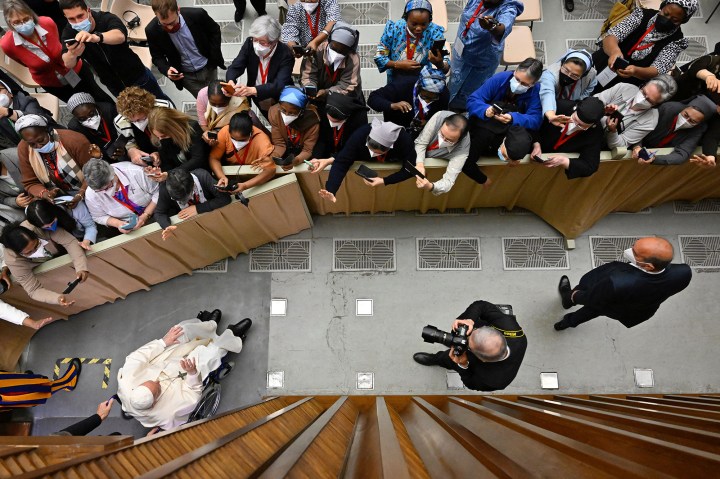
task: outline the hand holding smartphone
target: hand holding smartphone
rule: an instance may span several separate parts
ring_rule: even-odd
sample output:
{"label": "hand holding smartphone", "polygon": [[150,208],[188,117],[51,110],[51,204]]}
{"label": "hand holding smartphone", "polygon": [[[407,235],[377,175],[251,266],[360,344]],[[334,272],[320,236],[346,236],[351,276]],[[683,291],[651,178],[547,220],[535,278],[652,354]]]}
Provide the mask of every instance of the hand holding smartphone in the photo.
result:
{"label": "hand holding smartphone", "polygon": [[234,86],[226,82],[219,82],[222,87],[222,88],[226,95],[231,96],[235,95],[235,90]]}
{"label": "hand holding smartphone", "polygon": [[71,293],[75,288],[81,281],[81,278],[76,278],[75,280],[67,283],[67,287],[66,288],[62,293],[63,295]]}
{"label": "hand holding smartphone", "polygon": [[378,173],[374,170],[363,164],[361,164],[355,172],[359,176],[366,180],[370,180],[378,177]]}
{"label": "hand holding smartphone", "polygon": [[617,57],[613,65],[613,70],[617,71],[618,70],[627,68],[630,64],[628,60],[627,60],[622,57]]}

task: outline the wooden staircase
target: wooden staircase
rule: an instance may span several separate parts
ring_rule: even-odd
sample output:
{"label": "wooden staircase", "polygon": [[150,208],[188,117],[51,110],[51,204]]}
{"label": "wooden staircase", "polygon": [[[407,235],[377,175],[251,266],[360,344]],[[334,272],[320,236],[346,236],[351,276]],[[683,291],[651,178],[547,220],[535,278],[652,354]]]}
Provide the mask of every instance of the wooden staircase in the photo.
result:
{"label": "wooden staircase", "polygon": [[[110,440],[106,437],[0,438],[0,477],[29,478],[172,478],[194,479],[217,478],[387,478],[534,478],[671,478],[717,477],[720,473],[720,395],[641,395],[426,396],[278,397],[132,443],[125,436]],[[88,441],[106,441],[99,451],[87,451]],[[28,441],[11,446],[13,439]],[[42,441],[55,441],[54,447]]]}

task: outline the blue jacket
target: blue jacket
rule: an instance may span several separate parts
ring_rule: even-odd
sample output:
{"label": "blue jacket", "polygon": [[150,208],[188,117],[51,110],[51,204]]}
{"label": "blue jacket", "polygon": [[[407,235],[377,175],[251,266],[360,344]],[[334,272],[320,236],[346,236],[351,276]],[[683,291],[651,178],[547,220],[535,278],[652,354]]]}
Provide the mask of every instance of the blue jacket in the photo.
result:
{"label": "blue jacket", "polygon": [[[492,103],[503,101],[509,92],[509,84],[513,74],[512,70],[495,74],[470,96],[467,102],[467,106],[470,116],[475,116],[484,121],[492,120],[484,115]],[[520,126],[530,130],[538,130],[542,122],[542,108],[539,93],[541,84],[537,83],[529,90],[518,96],[515,101],[518,111],[510,113],[513,119],[512,124]]]}

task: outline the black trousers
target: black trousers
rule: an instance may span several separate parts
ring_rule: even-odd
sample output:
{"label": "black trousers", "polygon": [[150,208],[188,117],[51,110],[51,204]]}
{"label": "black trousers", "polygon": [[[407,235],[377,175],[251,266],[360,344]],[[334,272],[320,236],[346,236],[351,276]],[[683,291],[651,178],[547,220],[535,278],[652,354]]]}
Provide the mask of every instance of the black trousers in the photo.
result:
{"label": "black trousers", "polygon": [[439,365],[449,370],[458,371],[462,369],[449,357],[451,349],[447,349],[445,350],[439,351],[435,353],[435,357]]}
{"label": "black trousers", "polygon": [[473,116],[469,123],[469,131],[471,142],[469,155],[462,169],[465,174],[473,180],[480,184],[484,184],[487,180],[487,177],[476,164],[480,156],[487,156],[494,157],[505,137],[505,133],[496,133],[485,127],[486,123]]}
{"label": "black trousers", "polygon": [[[576,311],[566,315],[562,321],[563,324],[570,327],[575,327],[590,320],[602,315],[604,314],[600,311],[588,306],[584,306]],[[578,305],[585,305],[585,291],[577,289],[574,290],[573,302]]]}
{"label": "black trousers", "polygon": [[[257,12],[259,16],[266,15],[266,0],[251,0],[251,4]],[[247,3],[246,0],[233,0],[236,9],[236,13],[239,18],[243,17],[245,12]]]}

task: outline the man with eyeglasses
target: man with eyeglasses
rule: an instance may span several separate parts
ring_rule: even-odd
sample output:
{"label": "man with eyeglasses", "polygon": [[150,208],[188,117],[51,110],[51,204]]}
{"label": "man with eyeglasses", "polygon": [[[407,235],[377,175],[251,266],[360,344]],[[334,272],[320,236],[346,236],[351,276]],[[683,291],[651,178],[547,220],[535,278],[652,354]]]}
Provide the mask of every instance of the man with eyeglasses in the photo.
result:
{"label": "man with eyeglasses", "polygon": [[[537,135],[531,155],[534,161],[538,162],[547,168],[559,167],[564,169],[566,177],[570,179],[590,176],[599,168],[600,156],[604,134],[599,122],[604,116],[605,105],[597,98],[589,97],[577,103],[567,100],[557,100],[557,114],[569,117],[569,121],[559,128],[546,117]],[[580,154],[576,157],[571,158],[565,155],[552,154],[560,152],[576,152]],[[542,156],[543,152],[548,154]]]}
{"label": "man with eyeglasses", "polygon": [[692,272],[687,264],[671,264],[674,252],[672,246],[665,238],[655,237],[645,237],[637,240],[632,247],[623,252],[623,257],[628,262],[614,261],[602,265],[585,274],[573,289],[567,276],[562,276],[558,287],[563,308],[568,310],[576,305],[583,305],[581,309],[565,315],[562,320],[554,324],[554,329],[558,331],[577,326],[599,316],[605,316],[618,321],[629,329],[653,317],[662,303],[670,297],[685,289],[691,280]]}
{"label": "man with eyeglasses", "polygon": [[422,366],[440,366],[457,372],[466,388],[479,391],[493,391],[505,389],[515,378],[523,360],[527,347],[527,338],[514,315],[505,313],[492,303],[480,300],[474,302],[453,323],[454,331],[461,325],[468,326],[468,350],[459,356],[455,356],[452,349],[440,351],[434,354],[420,352],[414,354],[413,359]]}
{"label": "man with eyeglasses", "polygon": [[602,125],[605,130],[605,140],[608,148],[627,148],[640,143],[644,137],[656,128],[658,120],[658,112],[655,107],[670,99],[677,92],[677,83],[669,74],[656,76],[641,87],[627,83],[620,83],[594,96],[603,102],[606,108],[606,117],[602,119]]}
{"label": "man with eyeglasses", "polygon": [[[715,114],[716,104],[705,95],[699,95],[687,104],[679,102],[669,102],[664,104],[658,109],[659,117],[657,127],[643,139],[641,143],[633,148],[633,157],[641,164],[668,165],[681,164],[687,162],[695,149],[707,128],[706,122]],[[671,153],[659,155],[649,151],[649,158],[640,157],[642,148],[674,148]],[[704,164],[695,160],[690,160],[695,163]]]}

